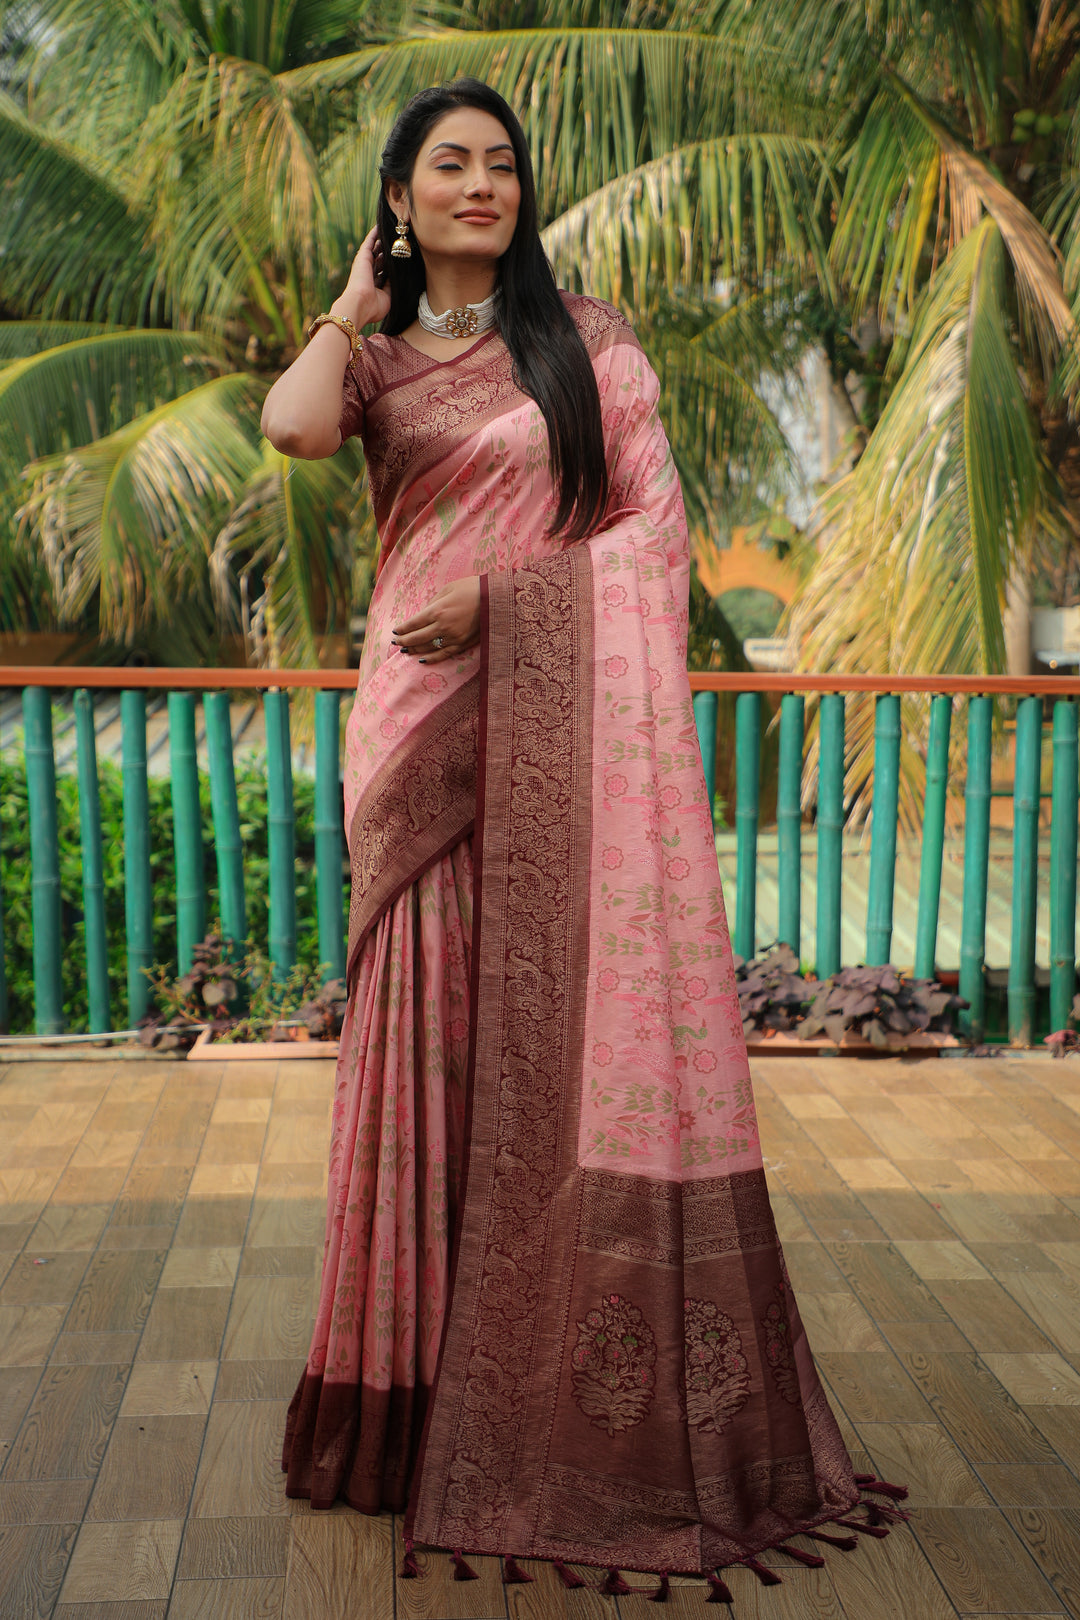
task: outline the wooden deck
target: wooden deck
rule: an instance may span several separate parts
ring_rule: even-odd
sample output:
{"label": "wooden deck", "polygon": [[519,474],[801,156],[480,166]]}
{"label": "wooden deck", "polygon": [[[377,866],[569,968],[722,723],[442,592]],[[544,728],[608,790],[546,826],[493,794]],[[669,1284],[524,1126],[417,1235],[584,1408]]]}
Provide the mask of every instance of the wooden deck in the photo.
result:
{"label": "wooden deck", "polygon": [[[503,1587],[495,1561],[480,1560],[481,1580],[454,1584],[445,1557],[424,1557],[424,1581],[395,1581],[394,1524],[341,1510],[322,1516],[284,1498],[278,1458],[284,1410],[307,1347],[321,1238],[325,1135],[333,1071],[325,1062],[195,1066],[161,1060],[101,1060],[0,1066],[0,1605],[7,1620],[483,1620],[648,1620],[646,1600],[567,1591],[539,1565],[535,1584]],[[728,1571],[736,1620],[943,1620],[958,1616],[1080,1616],[1080,1062],[767,1060],[754,1065],[775,1206],[806,1324],[858,1465],[910,1483],[913,1524],[847,1555],[830,1550],[825,1570],[783,1567],[783,1585],[765,1590],[748,1571]],[[674,1590],[667,1616],[704,1615],[701,1583]]]}

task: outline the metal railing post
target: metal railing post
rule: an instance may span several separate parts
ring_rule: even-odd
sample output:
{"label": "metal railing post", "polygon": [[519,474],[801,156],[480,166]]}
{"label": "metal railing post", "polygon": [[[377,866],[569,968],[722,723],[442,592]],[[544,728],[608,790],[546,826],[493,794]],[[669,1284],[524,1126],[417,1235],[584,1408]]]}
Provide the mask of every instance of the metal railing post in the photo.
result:
{"label": "metal railing post", "polygon": [[88,1028],[91,1033],[108,1032],[112,1027],[110,1001],[108,950],[104,888],[100,801],[93,700],[89,690],[79,688],[73,696],[76,731],[80,832],[88,1006]]}
{"label": "metal railing post", "polygon": [[1041,766],[1042,698],[1022,697],[1017,706],[1011,943],[1008,984],[1008,1022],[1010,1043],[1030,1046],[1034,1037],[1036,992],[1034,978],[1036,931],[1038,838]]}
{"label": "metal railing post", "polygon": [[780,942],[788,944],[798,957],[801,950],[801,789],[805,701],[803,695],[787,693],[781,701],[777,807],[778,865],[778,933]]}
{"label": "metal railing post", "polygon": [[343,915],[342,855],[343,835],[343,802],[340,765],[340,694],[335,691],[319,691],[315,699],[316,768],[314,829],[320,964],[324,964],[324,976],[327,980],[344,978],[346,969]]}
{"label": "metal railing post", "polygon": [[936,945],[939,919],[943,860],[952,700],[950,696],[938,695],[931,699],[927,759],[914,970],[916,978],[933,978],[936,966]]}
{"label": "metal railing post", "polygon": [[843,694],[824,694],[820,701],[817,825],[817,855],[816,976],[825,979],[841,969],[842,911],[842,849],[844,818],[845,754],[845,700]]}
{"label": "metal railing post", "polygon": [[247,933],[242,854],[232,741],[229,695],[222,690],[204,694],[204,710],[210,771],[211,800],[219,889],[220,920],[223,935],[234,950],[242,954],[246,945]]}
{"label": "metal railing post", "polygon": [[52,726],[51,693],[45,688],[28,687],[23,690],[24,730],[32,877],[32,949],[36,1032],[42,1035],[61,1033],[63,1024],[62,951],[58,824]]}
{"label": "metal railing post", "polygon": [[1076,911],[1078,823],[1078,716],[1080,712],[1075,698],[1056,701],[1053,712],[1053,759],[1050,872],[1050,1022],[1052,1032],[1066,1028],[1076,991]]}
{"label": "metal railing post", "polygon": [[756,878],[760,791],[761,723],[761,695],[757,691],[736,695],[736,898],[733,943],[735,952],[747,960],[754,958],[756,943]]}
{"label": "metal railing post", "polygon": [[267,759],[267,796],[269,875],[269,954],[274,967],[274,978],[280,982],[287,978],[296,961],[295,829],[288,693],[277,689],[264,694]]}
{"label": "metal railing post", "polygon": [[204,938],[206,932],[204,866],[195,727],[195,693],[170,691],[168,700],[169,750],[176,884],[177,951],[179,974],[186,974],[192,966],[194,946]]}
{"label": "metal railing post", "polygon": [[993,699],[988,696],[972,696],[968,702],[962,909],[958,994],[970,1004],[958,1014],[958,1028],[976,1044],[982,1041],[985,1030],[985,989],[984,970],[989,848]]}

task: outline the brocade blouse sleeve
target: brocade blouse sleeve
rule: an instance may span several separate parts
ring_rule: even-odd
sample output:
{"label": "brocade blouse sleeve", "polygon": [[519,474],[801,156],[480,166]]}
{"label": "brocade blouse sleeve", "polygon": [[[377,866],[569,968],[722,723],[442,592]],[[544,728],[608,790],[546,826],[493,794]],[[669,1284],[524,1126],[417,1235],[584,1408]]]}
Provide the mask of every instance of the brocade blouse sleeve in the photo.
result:
{"label": "brocade blouse sleeve", "polygon": [[342,388],[342,400],[339,427],[342,443],[351,436],[362,433],[364,421],[364,397],[356,373],[357,368],[351,362],[346,366]]}

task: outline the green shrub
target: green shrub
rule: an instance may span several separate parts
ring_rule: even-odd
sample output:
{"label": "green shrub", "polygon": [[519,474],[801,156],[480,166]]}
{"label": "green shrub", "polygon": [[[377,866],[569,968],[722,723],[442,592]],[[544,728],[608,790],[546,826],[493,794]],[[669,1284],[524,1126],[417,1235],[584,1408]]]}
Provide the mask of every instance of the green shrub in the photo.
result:
{"label": "green shrub", "polygon": [[[8,991],[8,1028],[15,1033],[30,1033],[34,1027],[29,819],[25,769],[22,761],[0,759],[0,881],[3,897],[3,939]],[[67,1030],[86,1030],[88,1017],[78,795],[74,774],[57,776],[62,916],[64,1017]],[[122,793],[121,769],[110,761],[99,764],[105,899],[113,1028],[127,1026]],[[237,764],[236,774],[249,938],[264,950],[268,943],[269,869],[265,765],[257,756],[249,756]],[[171,974],[176,973],[175,873],[171,792],[167,778],[149,778],[151,871],[153,890],[154,960]],[[296,891],[299,965],[313,971],[319,963],[314,856],[314,781],[308,777],[294,778],[296,829]],[[208,777],[199,773],[207,927],[220,910]],[[342,874],[343,915],[348,887]]]}

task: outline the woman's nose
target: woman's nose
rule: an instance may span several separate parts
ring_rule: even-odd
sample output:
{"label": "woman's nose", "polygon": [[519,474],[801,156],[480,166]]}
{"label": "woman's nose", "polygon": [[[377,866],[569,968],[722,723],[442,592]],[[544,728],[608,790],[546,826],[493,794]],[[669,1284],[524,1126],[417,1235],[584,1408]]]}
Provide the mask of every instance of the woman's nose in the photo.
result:
{"label": "woman's nose", "polygon": [[465,188],[467,195],[491,197],[494,193],[493,183],[486,168],[478,168],[468,176]]}

